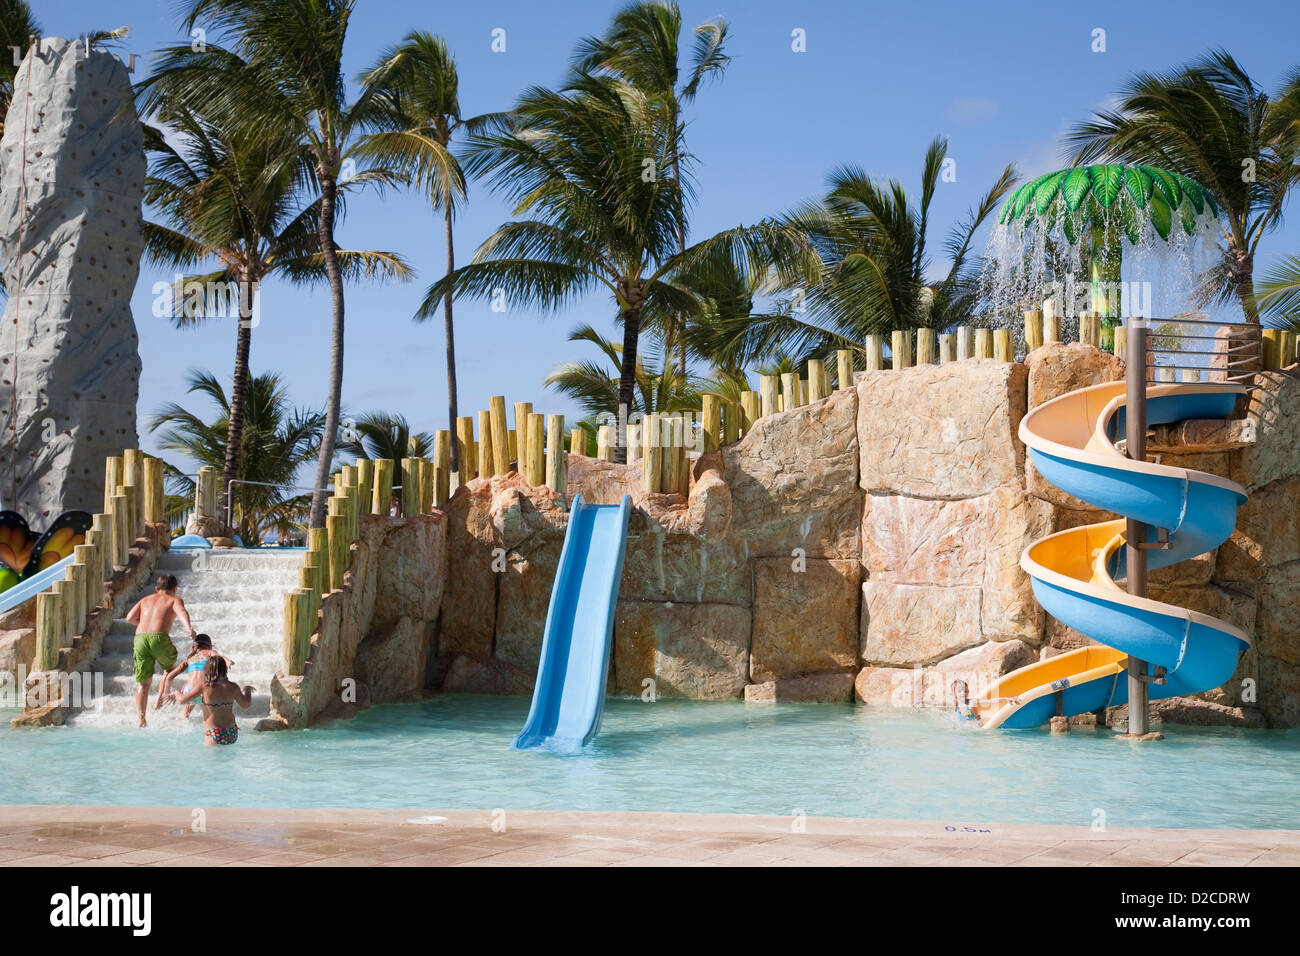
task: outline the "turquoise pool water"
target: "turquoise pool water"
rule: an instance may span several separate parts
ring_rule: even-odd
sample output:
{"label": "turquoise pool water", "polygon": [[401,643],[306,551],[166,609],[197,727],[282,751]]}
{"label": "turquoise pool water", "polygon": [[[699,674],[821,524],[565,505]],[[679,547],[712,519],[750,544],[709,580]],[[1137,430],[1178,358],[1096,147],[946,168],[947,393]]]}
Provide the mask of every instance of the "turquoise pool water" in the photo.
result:
{"label": "turquoise pool water", "polygon": [[841,705],[746,705],[740,702],[609,700],[600,736],[588,751],[574,755],[512,751],[509,744],[525,720],[528,698],[449,695],[417,703],[375,707],[357,718],[306,731],[259,734],[247,729],[234,748],[204,748],[196,721],[184,726],[167,717],[148,730],[106,728],[0,729],[0,803],[333,807],[570,809],[827,815],[968,822],[1010,822],[1091,825],[1100,810],[1108,827],[1300,828],[1300,732],[1171,727],[1161,743],[1136,744],[1115,739],[1112,731],[1077,730],[1064,738],[1037,731],[984,732],[957,724],[943,713],[877,710]]}

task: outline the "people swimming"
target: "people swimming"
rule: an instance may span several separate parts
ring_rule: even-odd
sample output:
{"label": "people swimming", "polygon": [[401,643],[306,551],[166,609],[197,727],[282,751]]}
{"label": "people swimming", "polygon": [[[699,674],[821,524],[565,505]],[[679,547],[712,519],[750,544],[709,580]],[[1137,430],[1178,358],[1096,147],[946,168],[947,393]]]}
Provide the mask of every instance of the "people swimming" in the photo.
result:
{"label": "people swimming", "polygon": [[251,706],[253,688],[250,684],[241,688],[228,679],[226,659],[218,654],[207,658],[204,668],[202,681],[198,686],[179,693],[171,690],[167,699],[172,702],[185,703],[202,700],[203,711],[205,744],[211,746],[233,745],[238,740],[238,729],[234,715],[234,704],[246,709]]}
{"label": "people swimming", "polygon": [[155,583],[155,593],[142,598],[127,614],[126,620],[136,628],[133,646],[134,677],[137,684],[136,703],[139,727],[146,727],[146,707],[155,664],[159,665],[165,673],[175,665],[178,651],[168,635],[174,619],[179,618],[191,638],[196,636],[183,601],[177,593],[178,582],[173,574],[159,574]]}
{"label": "people swimming", "polygon": [[[207,660],[214,656],[218,656],[212,645],[211,637],[206,634],[199,634],[194,637],[190,653],[165,674],[155,704],[155,709],[161,707],[164,699],[170,691],[173,680],[182,673],[186,673],[184,692],[202,686],[203,674]],[[188,718],[192,712],[194,701],[185,704],[183,717]],[[225,657],[227,668],[232,667],[235,661]]]}

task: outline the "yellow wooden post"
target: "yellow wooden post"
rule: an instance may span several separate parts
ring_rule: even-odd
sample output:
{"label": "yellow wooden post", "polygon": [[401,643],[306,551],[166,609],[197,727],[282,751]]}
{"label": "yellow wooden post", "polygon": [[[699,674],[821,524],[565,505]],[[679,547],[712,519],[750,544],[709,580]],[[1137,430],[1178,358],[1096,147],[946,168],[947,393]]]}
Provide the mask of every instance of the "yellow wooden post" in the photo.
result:
{"label": "yellow wooden post", "polygon": [[350,542],[347,536],[347,521],[345,515],[329,514],[325,518],[329,541],[330,590],[337,590],[343,587],[344,577],[350,560],[349,555]]}
{"label": "yellow wooden post", "polygon": [[1024,310],[1024,333],[1027,352],[1042,346],[1044,339],[1044,321],[1042,312],[1036,309]]}
{"label": "yellow wooden post", "polygon": [[721,404],[719,396],[712,394],[703,394],[702,399],[702,413],[704,433],[704,451],[709,452],[715,451],[721,446],[722,440]]}
{"label": "yellow wooden post", "polygon": [[319,609],[322,592],[320,556],[309,549],[304,555],[300,571],[299,586],[311,590],[313,597],[312,605],[315,610]]}
{"label": "yellow wooden post", "polygon": [[1281,339],[1278,329],[1264,329],[1262,333],[1263,343],[1263,367],[1265,371],[1278,370],[1281,366]]}
{"label": "yellow wooden post", "polygon": [[[123,459],[119,456],[105,458],[104,513],[111,513],[111,500],[116,493],[116,489],[123,483]],[[199,510],[199,499],[196,492],[196,510]],[[203,472],[203,468],[200,468],[200,476]]]}
{"label": "yellow wooden post", "polygon": [[74,555],[74,562],[65,570],[64,593],[67,604],[67,614],[66,629],[69,637],[81,634],[84,628],[86,610],[85,579],[86,569],[84,565],[77,563]]}
{"label": "yellow wooden post", "polygon": [[436,491],[436,480],[434,464],[429,458],[421,458],[421,514],[430,514],[433,508]]}
{"label": "yellow wooden post", "polygon": [[1043,342],[1060,342],[1060,319],[1055,298],[1049,297],[1043,301],[1042,313],[1043,319]]}
{"label": "yellow wooden post", "polygon": [[1080,343],[1099,347],[1100,341],[1100,321],[1097,314],[1090,310],[1082,310],[1079,317],[1080,333]]}
{"label": "yellow wooden post", "polygon": [[131,487],[135,490],[131,495],[130,532],[133,538],[139,534],[143,523],[144,483],[142,452],[138,449],[125,449],[123,455],[123,484]]}
{"label": "yellow wooden post", "polygon": [[774,375],[760,375],[760,413],[757,417],[766,417],[779,411],[778,402],[778,378]]}
{"label": "yellow wooden post", "polygon": [[867,334],[865,338],[865,357],[866,371],[877,371],[884,369],[883,358],[883,336],[879,334]]}
{"label": "yellow wooden post", "polygon": [[609,461],[613,461],[615,440],[614,427],[610,425],[600,425],[597,429],[597,459]]}
{"label": "yellow wooden post", "polygon": [[739,440],[741,427],[742,413],[740,403],[735,401],[726,401],[723,407],[723,443],[729,445]]}
{"label": "yellow wooden post", "polygon": [[513,402],[515,420],[516,446],[516,457],[521,475],[526,473],[527,468],[526,463],[529,459],[528,444],[530,433],[530,416],[533,410],[533,402]]}
{"label": "yellow wooden post", "polygon": [[565,421],[563,415],[546,415],[547,436],[546,441],[546,468],[545,475],[546,485],[560,494],[565,494],[566,460],[563,444],[563,437]]}
{"label": "yellow wooden post", "polygon": [[457,417],[458,458],[460,467],[459,477],[461,485],[478,476],[477,453],[477,446],[474,439],[474,420],[472,416]]}
{"label": "yellow wooden post", "polygon": [[491,412],[481,410],[478,414],[478,422],[479,438],[477,456],[479,477],[488,477],[499,473],[493,458]]}
{"label": "yellow wooden post", "polygon": [[286,674],[293,676],[301,676],[305,671],[305,664],[309,655],[310,645],[310,613],[311,591],[301,588],[296,588],[285,593],[284,606],[284,662]]}
{"label": "yellow wooden post", "polygon": [[570,453],[587,457],[588,443],[588,438],[585,429],[579,428],[575,428],[570,431]]}
{"label": "yellow wooden post", "polygon": [[646,415],[643,421],[643,475],[642,480],[643,490],[648,493],[659,493],[662,487],[662,449],[660,416],[653,413]]}
{"label": "yellow wooden post", "polygon": [[538,487],[544,485],[546,480],[545,454],[546,426],[546,415],[528,411],[524,429],[520,434],[520,440],[527,452],[523,467],[526,480],[531,486]]}
{"label": "yellow wooden post", "polygon": [[1285,368],[1291,365],[1295,362],[1296,347],[1296,332],[1289,330],[1280,330],[1280,349],[1279,368]]}
{"label": "yellow wooden post", "polygon": [[848,349],[838,349],[837,354],[837,387],[841,389],[853,386],[852,363],[852,351]]}
{"label": "yellow wooden post", "polygon": [[1113,349],[1113,354],[1121,358],[1126,358],[1127,327],[1123,325],[1114,328]]}
{"label": "yellow wooden post", "polygon": [[403,516],[408,517],[419,513],[420,475],[418,458],[402,458],[401,465],[401,509]]}
{"label": "yellow wooden post", "polygon": [[357,475],[358,489],[358,504],[359,514],[373,514],[373,497],[375,462],[369,459],[358,458],[355,463]]}
{"label": "yellow wooden post", "polygon": [[142,486],[142,521],[151,524],[166,521],[162,482],[163,464],[162,459],[150,457],[143,460],[141,480]]}
{"label": "yellow wooden post", "polygon": [[97,545],[92,544],[74,546],[74,563],[83,566],[83,585],[82,602],[86,615],[99,606],[102,589],[102,566],[99,561]]}
{"label": "yellow wooden post", "polygon": [[912,365],[911,344],[911,333],[906,330],[896,330],[891,333],[892,366],[895,370],[908,368]]}
{"label": "yellow wooden post", "polygon": [[626,427],[627,453],[627,465],[640,460],[643,451],[642,432],[642,424],[629,422]]}
{"label": "yellow wooden post", "polygon": [[508,450],[507,454],[510,461],[516,464],[515,470],[522,473],[523,466],[523,462],[520,456],[517,430],[513,428],[508,430]]}
{"label": "yellow wooden post", "polygon": [[784,409],[788,410],[800,405],[800,383],[797,373],[783,373],[781,377],[782,385],[782,393],[785,400]]}
{"label": "yellow wooden post", "polygon": [[689,452],[691,439],[693,434],[692,424],[694,420],[694,413],[682,412],[676,416],[680,424],[676,433],[678,439],[675,450],[677,462],[675,467],[676,485],[677,492],[681,494],[689,494],[690,473]]}
{"label": "yellow wooden post", "polygon": [[130,507],[128,496],[125,492],[125,486],[119,485],[116,493],[112,499],[113,538],[116,551],[114,558],[114,565],[125,567],[128,563],[130,547],[134,541],[128,530]]}
{"label": "yellow wooden post", "polygon": [[926,364],[934,364],[938,361],[937,336],[936,330],[929,328],[921,328],[916,331],[916,362],[918,366]]}
{"label": "yellow wooden post", "polygon": [[393,494],[394,474],[394,461],[390,459],[380,459],[375,461],[373,492],[371,509],[372,513],[385,516],[389,516]]}
{"label": "yellow wooden post", "polygon": [[954,363],[957,359],[957,335],[950,333],[943,334],[938,337],[939,359],[940,364]]}
{"label": "yellow wooden post", "polygon": [[661,441],[662,447],[661,487],[663,492],[670,493],[677,491],[679,480],[680,459],[679,448],[682,440],[680,416],[673,414],[667,414],[661,419],[662,427]]}
{"label": "yellow wooden post", "polygon": [[440,508],[444,506],[450,496],[450,478],[451,432],[447,430],[438,430],[435,434],[433,457],[434,483],[433,505]]}
{"label": "yellow wooden post", "polygon": [[63,619],[63,604],[58,594],[54,590],[38,593],[36,606],[37,618],[37,643],[36,670],[47,671],[57,669],[59,661],[59,650],[65,627]]}
{"label": "yellow wooden post", "polygon": [[994,334],[994,356],[997,361],[1010,362],[1014,360],[1014,349],[1011,329],[995,329]]}
{"label": "yellow wooden post", "polygon": [[741,392],[741,427],[743,434],[748,434],[753,424],[760,416],[760,402],[758,393],[751,391]]}
{"label": "yellow wooden post", "polygon": [[319,587],[322,597],[332,589],[331,548],[327,528],[318,528],[308,530],[307,546],[309,553],[316,555],[319,580]]}
{"label": "yellow wooden post", "polygon": [[[110,510],[95,515],[92,520],[92,532],[99,548],[102,570],[102,580],[108,580],[112,577],[117,553],[115,535],[115,524]],[[111,497],[108,504],[111,510]]]}
{"label": "yellow wooden post", "polygon": [[510,471],[510,462],[508,440],[508,429],[506,417],[506,404],[504,396],[494,396],[489,399],[490,426],[492,443],[493,473],[504,475]]}
{"label": "yellow wooden post", "polygon": [[975,357],[974,330],[967,326],[960,326],[955,330],[956,344],[956,361],[963,361]]}
{"label": "yellow wooden post", "polygon": [[824,368],[821,360],[812,359],[808,360],[808,394],[807,399],[809,403],[818,401],[825,396],[823,390],[823,376]]}
{"label": "yellow wooden post", "polygon": [[986,328],[974,329],[974,357],[977,359],[986,359],[993,358],[993,339],[992,330]]}

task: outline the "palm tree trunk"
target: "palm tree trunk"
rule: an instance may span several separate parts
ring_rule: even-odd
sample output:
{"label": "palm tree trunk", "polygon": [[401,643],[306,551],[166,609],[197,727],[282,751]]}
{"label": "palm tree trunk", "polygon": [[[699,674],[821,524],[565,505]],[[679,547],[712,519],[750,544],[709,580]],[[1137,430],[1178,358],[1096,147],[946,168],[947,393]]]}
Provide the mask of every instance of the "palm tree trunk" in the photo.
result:
{"label": "palm tree trunk", "polygon": [[[457,430],[458,405],[454,339],[453,310],[453,294],[450,287],[444,297],[445,335],[447,370],[448,407],[450,442],[450,469],[456,472],[460,470]],[[447,250],[447,275],[451,275],[455,270],[453,239],[453,215],[451,203],[447,202],[445,212],[445,235]],[[461,484],[466,480],[466,476],[460,475]]]}
{"label": "palm tree trunk", "polygon": [[622,313],[624,330],[623,347],[621,358],[619,394],[619,425],[616,429],[616,444],[614,460],[618,463],[627,463],[626,427],[625,423],[633,410],[636,384],[635,377],[639,332],[640,310],[625,309]]}
{"label": "palm tree trunk", "polygon": [[231,482],[239,477],[242,452],[242,439],[247,399],[251,337],[252,290],[250,279],[242,272],[239,277],[239,307],[236,354],[233,376],[221,489],[224,500],[221,507],[224,522],[229,528],[234,525],[233,507],[230,492]]}
{"label": "palm tree trunk", "polygon": [[[673,336],[678,338],[677,346],[678,350],[677,360],[678,364],[678,373],[682,381],[685,382],[687,357],[684,331],[685,319],[683,315],[679,313],[676,318]],[[685,251],[685,228],[684,215],[679,220],[677,226],[677,251],[679,255]],[[679,159],[675,150],[672,164],[674,177],[680,188],[680,164]],[[672,341],[666,343],[666,356],[672,356]],[[674,111],[674,130],[676,127],[676,111]]]}
{"label": "palm tree trunk", "polygon": [[324,528],[326,484],[329,479],[335,448],[340,416],[344,350],[344,300],[342,279],[336,254],[333,235],[337,181],[335,175],[318,173],[321,187],[321,202],[318,236],[331,294],[332,315],[330,380],[325,423],[314,486],[309,525],[311,529]]}

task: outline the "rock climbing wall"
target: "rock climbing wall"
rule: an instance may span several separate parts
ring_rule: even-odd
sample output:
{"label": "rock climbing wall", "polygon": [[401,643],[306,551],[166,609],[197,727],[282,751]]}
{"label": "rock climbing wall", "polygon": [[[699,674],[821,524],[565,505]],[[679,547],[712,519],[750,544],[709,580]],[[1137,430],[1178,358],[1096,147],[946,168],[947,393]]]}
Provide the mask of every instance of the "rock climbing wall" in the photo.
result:
{"label": "rock climbing wall", "polygon": [[85,47],[84,42],[47,38],[27,54],[19,70],[0,148],[0,257],[8,298],[0,331],[0,501],[39,528],[66,509],[102,510],[103,460],[137,444],[136,409],[141,364],[130,303],[143,246],[140,227],[145,163],[141,128],[133,106],[128,69],[110,53]]}

